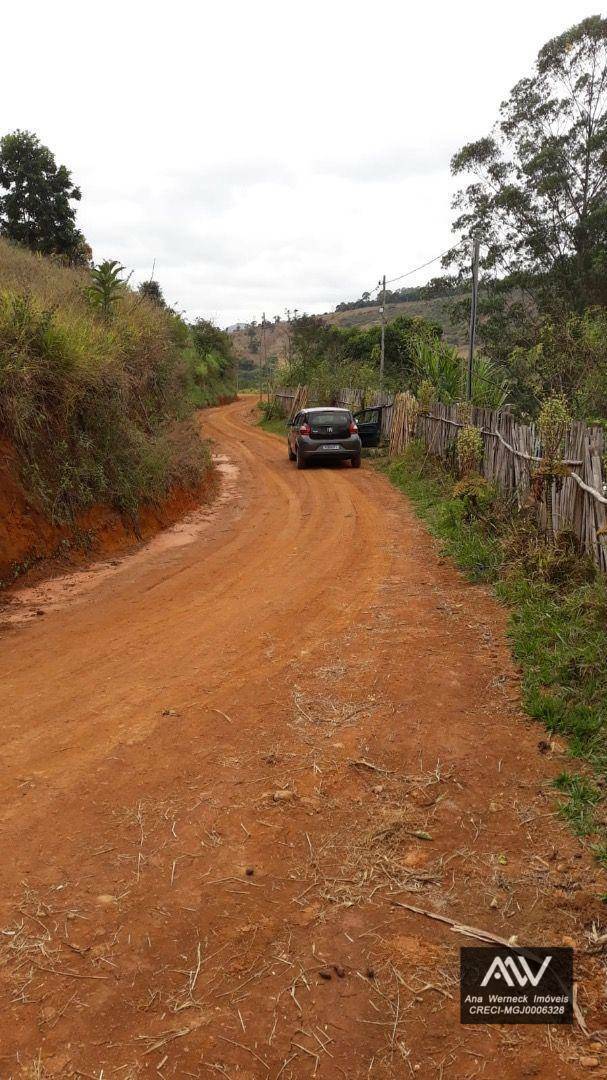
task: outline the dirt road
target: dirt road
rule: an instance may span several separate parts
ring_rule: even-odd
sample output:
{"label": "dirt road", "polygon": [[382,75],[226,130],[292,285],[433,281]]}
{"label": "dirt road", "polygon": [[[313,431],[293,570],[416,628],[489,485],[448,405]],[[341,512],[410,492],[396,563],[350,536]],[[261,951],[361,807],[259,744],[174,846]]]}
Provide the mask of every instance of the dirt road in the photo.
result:
{"label": "dirt road", "polygon": [[22,596],[0,638],[3,719],[0,980],[0,1077],[42,1076],[291,1078],[324,1077],[516,1078],[606,1075],[601,1037],[585,1038],[577,1028],[459,1026],[458,947],[475,943],[440,923],[392,904],[410,903],[525,944],[576,944],[579,1000],[592,1032],[603,1026],[602,959],[586,953],[592,924],[602,919],[600,874],[559,819],[546,782],[567,762],[559,748],[541,754],[545,732],[524,719],[498,605],[439,558],[403,498],[369,467],[293,469],[281,441],[253,427],[247,401],[202,414],[203,428],[230,461],[219,506],[116,564]]}

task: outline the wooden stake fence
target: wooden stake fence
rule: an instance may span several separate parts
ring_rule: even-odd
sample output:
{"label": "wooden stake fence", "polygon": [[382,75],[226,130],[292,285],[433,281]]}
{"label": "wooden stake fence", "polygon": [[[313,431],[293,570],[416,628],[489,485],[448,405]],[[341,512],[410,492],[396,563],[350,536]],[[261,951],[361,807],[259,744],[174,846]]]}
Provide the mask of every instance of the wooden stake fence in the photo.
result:
{"label": "wooden stake fence", "polygon": [[[538,508],[540,524],[546,530],[548,517],[546,500],[550,497],[555,531],[570,529],[576,536],[582,549],[590,554],[602,571],[607,572],[607,546],[597,534],[604,528],[607,520],[607,499],[604,456],[606,449],[605,435],[600,427],[587,427],[583,422],[573,421],[565,440],[561,459],[568,465],[570,472],[559,486],[552,484]],[[482,432],[484,447],[482,470],[486,479],[503,493],[515,497],[519,507],[529,503],[532,472],[542,459],[539,432],[534,425],[518,424],[510,413],[476,407],[472,408],[471,422]],[[458,431],[463,425],[458,406],[433,403],[429,412],[418,416],[415,435],[427,446],[430,454],[452,461]]]}
{"label": "wooden stake fence", "polygon": [[[559,487],[553,485],[538,508],[540,524],[545,530],[548,516],[546,498],[551,498],[555,530],[570,529],[576,536],[582,549],[590,554],[602,571],[607,572],[607,514],[607,471],[605,461],[607,442],[603,429],[575,421],[568,432],[563,450],[563,458],[571,470]],[[482,469],[486,479],[504,494],[513,496],[520,507],[530,502],[531,472],[542,459],[539,432],[534,425],[519,424],[509,412],[473,407],[470,421],[482,432],[484,447]],[[388,442],[390,456],[401,454],[413,437],[421,440],[431,455],[450,461],[454,459],[457,433],[467,418],[460,416],[459,406],[433,403],[427,413],[417,413],[415,398],[406,391],[395,396],[381,395],[366,401],[362,389],[344,388],[337,393],[337,403],[355,410],[380,404],[388,406],[382,411],[384,440]],[[283,389],[275,395],[286,415],[292,416],[308,403],[307,387],[299,387],[295,390]]]}
{"label": "wooden stake fence", "polygon": [[409,391],[396,394],[394,399],[389,440],[389,457],[400,455],[414,436],[418,405],[416,398]]}

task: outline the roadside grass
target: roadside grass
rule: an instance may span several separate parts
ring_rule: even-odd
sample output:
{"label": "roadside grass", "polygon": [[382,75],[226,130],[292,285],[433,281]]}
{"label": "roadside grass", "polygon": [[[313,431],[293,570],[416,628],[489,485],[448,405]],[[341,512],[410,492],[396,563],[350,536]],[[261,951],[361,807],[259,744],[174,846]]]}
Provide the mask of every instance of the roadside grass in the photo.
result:
{"label": "roadside grass", "polygon": [[286,431],[287,421],[286,417],[277,414],[276,406],[273,401],[260,401],[256,404],[259,414],[259,419],[256,424],[267,432],[282,437],[286,437]]}
{"label": "roadside grass", "polygon": [[[601,797],[600,792],[597,788],[587,777],[579,775],[573,775],[565,771],[554,780],[554,787],[566,797],[560,808],[560,816],[567,820],[575,833],[580,836],[584,836],[594,831],[596,827],[594,816],[594,810]],[[595,845],[595,853],[598,857],[598,845]]]}
{"label": "roadside grass", "polygon": [[542,722],[550,733],[567,738],[570,757],[585,762],[585,774],[563,772],[554,783],[561,798],[560,813],[579,836],[592,838],[592,847],[599,861],[607,867],[607,821],[603,822],[604,800],[603,786],[607,772],[607,586],[588,559],[576,552],[570,537],[564,533],[553,547],[537,531],[532,514],[520,511],[494,493],[470,515],[461,500],[452,498],[454,478],[441,462],[429,458],[421,444],[412,443],[402,457],[383,466],[390,480],[409,497],[417,512],[440,543],[442,552],[451,557],[472,582],[492,584],[500,600],[510,609],[508,631],[513,653],[522,671],[523,706],[530,716]]}
{"label": "roadside grass", "polygon": [[265,419],[261,418],[258,422],[258,424],[264,431],[282,437],[286,437],[286,423],[284,418]]}

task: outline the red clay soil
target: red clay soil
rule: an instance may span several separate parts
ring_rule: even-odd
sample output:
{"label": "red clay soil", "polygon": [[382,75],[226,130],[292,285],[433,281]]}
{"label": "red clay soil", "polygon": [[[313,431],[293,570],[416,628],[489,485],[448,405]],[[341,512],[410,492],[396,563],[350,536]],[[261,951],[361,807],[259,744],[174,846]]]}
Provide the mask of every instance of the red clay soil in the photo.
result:
{"label": "red clay soil", "polygon": [[[284,442],[253,427],[248,402],[205,412],[205,428],[239,471],[224,481],[224,501],[181,541],[154,544],[83,581],[56,583],[47,607],[35,591],[15,595],[0,643],[3,716],[1,786],[4,857],[0,866],[0,1077],[160,1077],[303,1078],[313,1077],[532,1078],[606,1076],[604,959],[590,938],[605,923],[604,877],[558,817],[549,781],[568,761],[560,745],[542,754],[546,733],[522,714],[517,676],[504,637],[504,613],[488,593],[470,585],[437,552],[404,499],[370,468],[326,467],[297,472],[288,462]],[[394,905],[406,902],[527,945],[575,944],[579,1002],[591,1035],[574,1027],[459,1025],[458,948],[475,943],[444,924]],[[37,606],[46,616],[27,619]]]}
{"label": "red clay soil", "polygon": [[90,561],[91,556],[108,556],[131,548],[176,521],[203,501],[212,498],[217,486],[217,478],[211,468],[196,489],[174,488],[161,505],[144,505],[138,514],[137,536],[132,522],[110,507],[98,506],[80,514],[73,524],[58,525],[52,523],[27,495],[20,481],[15,452],[7,441],[0,439],[0,587],[26,575],[29,579],[56,571],[58,567]]}

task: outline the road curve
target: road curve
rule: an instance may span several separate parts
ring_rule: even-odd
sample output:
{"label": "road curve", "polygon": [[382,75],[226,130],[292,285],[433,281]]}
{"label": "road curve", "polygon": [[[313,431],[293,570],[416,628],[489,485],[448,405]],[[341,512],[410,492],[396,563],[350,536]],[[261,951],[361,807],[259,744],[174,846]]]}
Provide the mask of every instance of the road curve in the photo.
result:
{"label": "road curve", "polygon": [[[371,466],[292,467],[283,442],[254,426],[250,400],[201,413],[201,430],[230,461],[217,506],[123,560],[22,595],[0,637],[3,736],[0,779],[4,860],[0,866],[0,1076],[137,1076],[320,1077],[577,1077],[586,1043],[570,1029],[459,1027],[458,947],[474,943],[443,924],[394,905],[402,901],[528,944],[584,943],[585,929],[599,916],[597,871],[557,819],[544,782],[563,768],[562,752],[537,753],[543,733],[520,712],[518,679],[505,644],[503,611],[484,591],[469,585],[440,557],[403,498]],[[603,1002],[597,958],[579,960],[580,999],[590,1021]]]}

